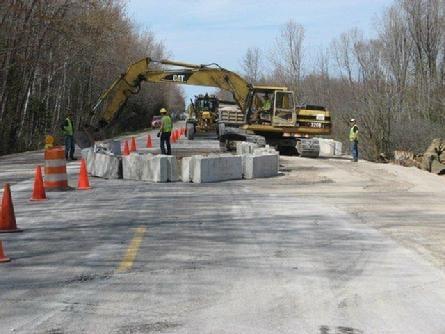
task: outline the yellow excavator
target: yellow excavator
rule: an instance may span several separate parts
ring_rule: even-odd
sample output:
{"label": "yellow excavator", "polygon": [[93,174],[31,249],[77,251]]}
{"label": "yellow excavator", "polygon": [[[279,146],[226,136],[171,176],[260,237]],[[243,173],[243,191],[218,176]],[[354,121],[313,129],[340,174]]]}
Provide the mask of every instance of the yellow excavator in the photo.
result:
{"label": "yellow excavator", "polygon": [[[77,134],[77,142],[80,147],[88,147],[93,145],[95,140],[101,139],[100,130],[110,124],[130,96],[140,91],[142,82],[161,83],[171,83],[214,87],[230,92],[234,101],[233,105],[227,104],[218,108],[218,136],[221,141],[243,140],[252,141],[273,146],[281,150],[297,150],[301,155],[318,156],[318,141],[312,141],[309,137],[330,134],[331,128],[330,113],[322,107],[314,106],[296,106],[293,92],[284,87],[264,86],[254,86],[237,74],[221,67],[216,64],[198,65],[166,60],[154,60],[150,58],[144,58],[129,66],[127,72],[121,75],[100,97],[93,109],[92,117]],[[192,131],[193,124],[187,123],[187,130]]]}

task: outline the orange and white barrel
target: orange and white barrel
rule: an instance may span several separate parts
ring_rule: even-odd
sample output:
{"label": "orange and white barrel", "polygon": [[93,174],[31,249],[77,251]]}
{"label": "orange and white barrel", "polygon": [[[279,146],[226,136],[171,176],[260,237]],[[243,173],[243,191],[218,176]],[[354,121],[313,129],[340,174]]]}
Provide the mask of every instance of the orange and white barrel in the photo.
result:
{"label": "orange and white barrel", "polygon": [[63,147],[55,147],[50,149],[45,150],[44,156],[45,160],[45,169],[44,184],[45,190],[68,190],[68,181],[67,176],[66,165],[65,152]]}

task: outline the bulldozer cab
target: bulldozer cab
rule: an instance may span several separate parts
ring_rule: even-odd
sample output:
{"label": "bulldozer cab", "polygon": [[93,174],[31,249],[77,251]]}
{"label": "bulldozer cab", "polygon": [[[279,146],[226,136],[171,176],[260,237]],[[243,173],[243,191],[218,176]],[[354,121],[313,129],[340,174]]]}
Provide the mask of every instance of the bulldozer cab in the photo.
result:
{"label": "bulldozer cab", "polygon": [[217,98],[214,96],[210,96],[206,95],[204,96],[200,95],[195,98],[195,109],[199,110],[200,111],[206,111],[213,112],[216,110],[218,102]]}

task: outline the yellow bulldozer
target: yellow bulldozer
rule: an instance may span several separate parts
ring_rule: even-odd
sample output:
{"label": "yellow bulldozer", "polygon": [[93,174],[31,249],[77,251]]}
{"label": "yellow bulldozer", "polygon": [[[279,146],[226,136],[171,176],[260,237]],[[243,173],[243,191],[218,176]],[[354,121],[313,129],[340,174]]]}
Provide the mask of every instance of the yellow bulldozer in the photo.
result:
{"label": "yellow bulldozer", "polygon": [[197,133],[216,133],[217,127],[217,113],[219,101],[214,95],[210,95],[206,93],[205,95],[200,94],[200,95],[195,96],[194,100],[191,100],[189,105],[187,109],[188,115],[186,122],[188,131],[187,132],[187,138],[192,141]]}

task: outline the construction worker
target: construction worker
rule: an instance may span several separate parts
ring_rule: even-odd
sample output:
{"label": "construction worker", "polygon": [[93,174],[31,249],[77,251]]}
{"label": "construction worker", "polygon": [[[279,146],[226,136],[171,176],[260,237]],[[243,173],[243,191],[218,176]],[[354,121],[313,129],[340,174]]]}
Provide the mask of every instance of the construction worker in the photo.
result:
{"label": "construction worker", "polygon": [[264,99],[262,108],[263,112],[268,113],[270,113],[272,106],[271,99],[270,101],[269,97],[267,92],[264,97]]}
{"label": "construction worker", "polygon": [[358,162],[358,127],[356,123],[356,120],[352,118],[350,121],[350,126],[349,139],[351,143],[351,147],[352,159],[353,162]]}
{"label": "construction worker", "polygon": [[67,161],[69,157],[72,161],[77,160],[74,156],[75,149],[74,134],[74,127],[72,119],[72,113],[68,112],[67,116],[63,124],[62,125],[62,129],[64,137],[65,149],[65,157]]}
{"label": "construction worker", "polygon": [[270,114],[271,116],[272,103],[270,99],[269,98],[268,93],[266,93],[263,101],[261,115],[266,116],[264,117],[265,119],[263,120],[270,121],[271,119]]}
{"label": "construction worker", "polygon": [[[160,111],[161,116],[162,116],[161,120],[160,131],[160,139],[161,153],[164,154],[171,155],[171,148],[170,139],[172,128],[172,120],[167,111],[164,107]],[[166,145],[166,150],[165,147],[165,143]]]}

